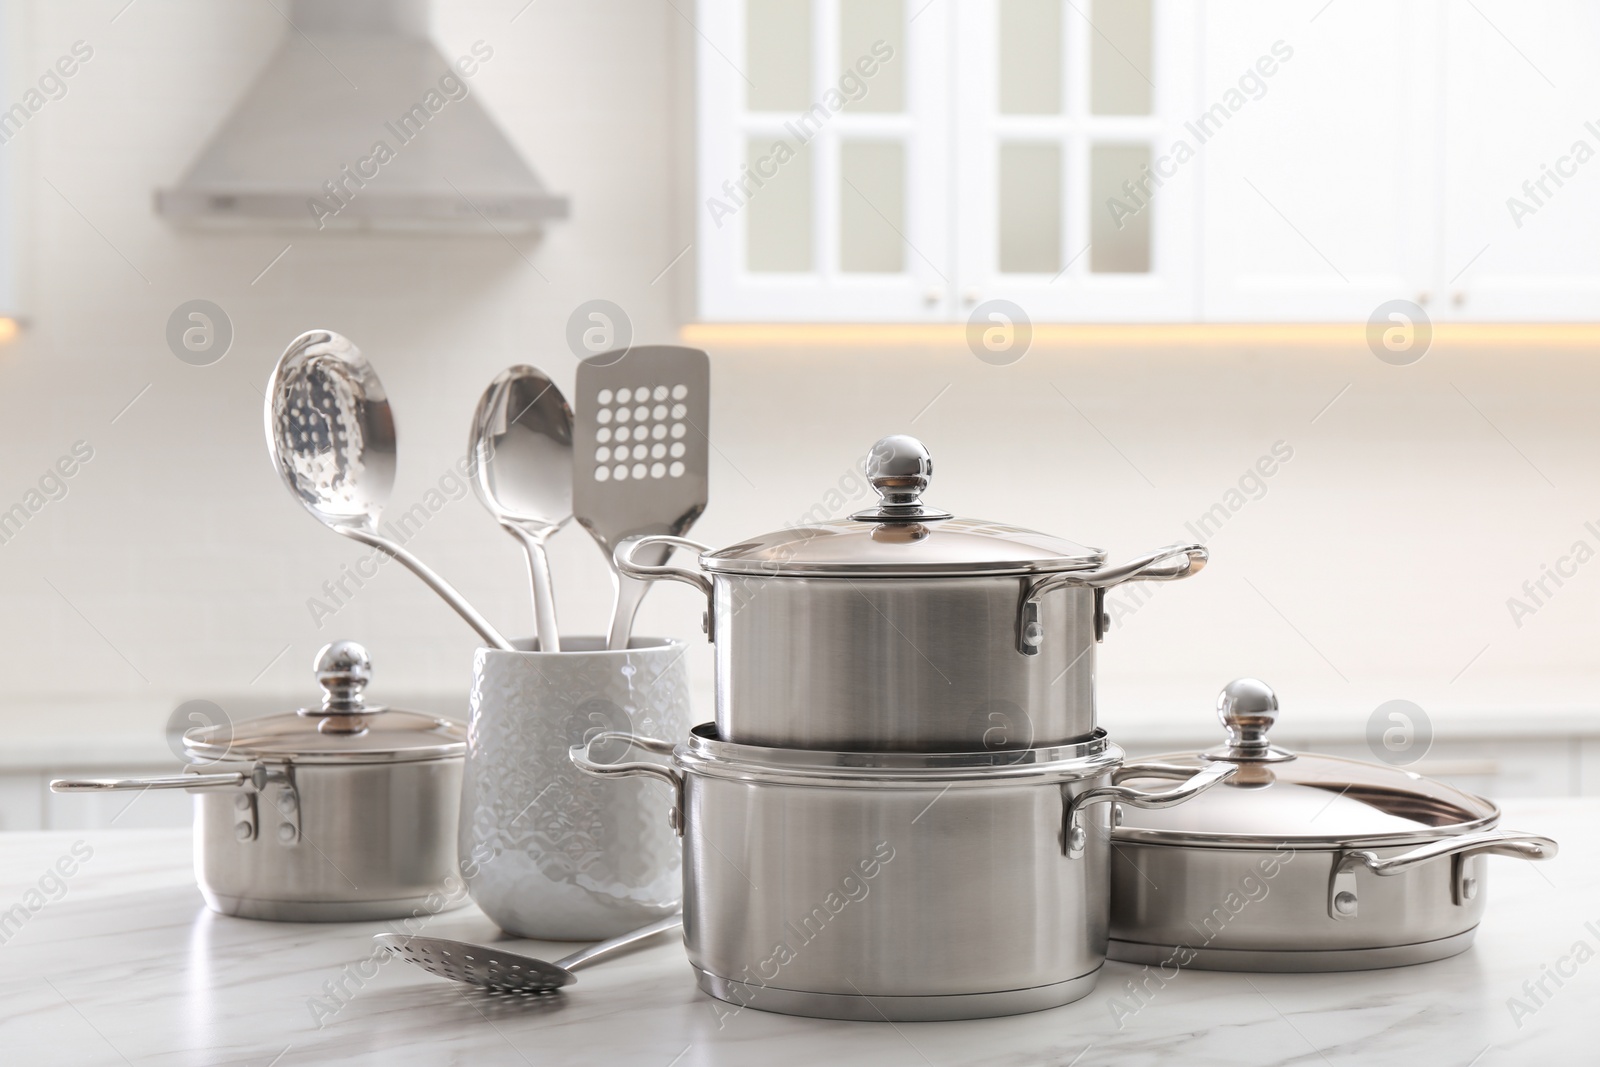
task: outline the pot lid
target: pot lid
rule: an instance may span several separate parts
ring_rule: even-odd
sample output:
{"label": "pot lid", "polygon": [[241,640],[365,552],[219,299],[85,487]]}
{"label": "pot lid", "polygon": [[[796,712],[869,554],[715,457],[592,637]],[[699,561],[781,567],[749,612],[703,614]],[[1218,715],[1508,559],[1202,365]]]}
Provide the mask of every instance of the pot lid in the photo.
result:
{"label": "pot lid", "polygon": [[700,561],[705,570],[724,573],[799,577],[842,576],[846,577],[1029,574],[1091,569],[1104,562],[1105,552],[1029,529],[957,517],[921,502],[932,475],[932,458],[919,440],[903,434],[879,439],[868,455],[865,474],[879,497],[878,505],[844,519],[781,529],[703,555]]}
{"label": "pot lid", "polygon": [[307,763],[360,763],[407,762],[465,755],[465,726],[447,719],[364,703],[364,690],[371,678],[371,658],[360,643],[340,641],[325,645],[318,653],[313,667],[323,690],[322,705],[233,724],[223,723],[190,730],[184,734],[185,751],[192,762],[245,761],[287,761]]}
{"label": "pot lid", "polygon": [[1492,802],[1401,768],[1318,754],[1298,754],[1271,745],[1266,734],[1278,716],[1278,701],[1270,686],[1249,677],[1231,682],[1218,697],[1218,714],[1228,732],[1228,743],[1206,752],[1159,756],[1127,766],[1117,777],[1119,783],[1158,784],[1160,778],[1183,777],[1214,760],[1236,763],[1240,769],[1232,778],[1182,804],[1160,810],[1120,806],[1121,820],[1114,833],[1117,839],[1218,847],[1274,847],[1284,844],[1326,848],[1394,844],[1480,829],[1497,822],[1499,811]]}

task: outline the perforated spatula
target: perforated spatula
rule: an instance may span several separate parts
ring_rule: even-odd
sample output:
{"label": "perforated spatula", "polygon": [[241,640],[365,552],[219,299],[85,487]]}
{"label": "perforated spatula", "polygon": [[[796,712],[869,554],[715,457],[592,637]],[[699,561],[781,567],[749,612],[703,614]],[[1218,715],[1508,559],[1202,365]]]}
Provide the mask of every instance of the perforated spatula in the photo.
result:
{"label": "perforated spatula", "polygon": [[[706,508],[708,484],[709,359],[704,351],[677,346],[646,345],[589,356],[578,365],[576,378],[573,489],[573,515],[597,541],[612,571],[616,595],[608,635],[608,649],[626,649],[638,605],[651,585],[618,573],[613,557],[616,545],[627,537],[655,534],[683,536]],[[649,546],[637,553],[640,564],[665,564],[671,546]]]}

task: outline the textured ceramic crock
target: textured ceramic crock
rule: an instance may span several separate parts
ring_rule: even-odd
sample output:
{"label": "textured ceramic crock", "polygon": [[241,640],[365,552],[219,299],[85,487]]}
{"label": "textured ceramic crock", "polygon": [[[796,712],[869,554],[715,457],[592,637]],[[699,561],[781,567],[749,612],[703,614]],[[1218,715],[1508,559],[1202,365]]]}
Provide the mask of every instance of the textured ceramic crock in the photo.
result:
{"label": "textured ceramic crock", "polygon": [[[509,934],[538,939],[597,940],[615,936],[676,912],[682,897],[680,842],[664,816],[665,789],[652,781],[602,782],[578,772],[567,752],[602,731],[617,730],[684,739],[691,722],[684,642],[636,637],[627,651],[605,651],[603,638],[564,637],[561,652],[476,650],[458,842],[462,874],[471,896],[488,917]],[[621,744],[598,758],[639,759]]]}

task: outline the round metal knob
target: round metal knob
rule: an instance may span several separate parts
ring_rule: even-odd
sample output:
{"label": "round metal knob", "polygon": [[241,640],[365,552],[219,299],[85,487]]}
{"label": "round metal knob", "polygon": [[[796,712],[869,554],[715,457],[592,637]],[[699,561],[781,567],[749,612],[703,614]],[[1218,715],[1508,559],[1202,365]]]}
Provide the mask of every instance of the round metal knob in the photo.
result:
{"label": "round metal knob", "polygon": [[323,709],[330,712],[359,713],[362,707],[364,689],[370,680],[372,672],[370,657],[363,646],[353,641],[336,641],[319,649],[314,666],[316,676],[324,691]]}
{"label": "round metal knob", "polygon": [[933,474],[931,457],[925,446],[918,440],[907,435],[890,435],[879,440],[872,448],[867,459],[866,471],[869,482],[878,493],[883,505],[917,505]]}
{"label": "round metal knob", "polygon": [[323,691],[320,707],[299,709],[301,715],[321,717],[317,727],[319,733],[354,734],[366,731],[366,717],[385,711],[383,707],[365,705],[364,691],[372,676],[371,660],[364,646],[352,641],[336,641],[322,647],[317,654],[314,664],[314,671]]}
{"label": "round metal knob", "polygon": [[948,513],[932,510],[922,504],[921,495],[926,489],[932,477],[932,462],[930,453],[920,441],[908,435],[890,435],[879,440],[870,451],[865,465],[866,478],[880,497],[877,510],[859,513],[851,518],[881,521],[909,521],[949,518]]}
{"label": "round metal knob", "polygon": [[1242,757],[1262,757],[1272,751],[1267,734],[1279,715],[1279,703],[1275,693],[1266,683],[1254,678],[1242,678],[1230,682],[1219,695],[1217,702],[1218,716],[1228,732],[1228,749],[1231,754]]}

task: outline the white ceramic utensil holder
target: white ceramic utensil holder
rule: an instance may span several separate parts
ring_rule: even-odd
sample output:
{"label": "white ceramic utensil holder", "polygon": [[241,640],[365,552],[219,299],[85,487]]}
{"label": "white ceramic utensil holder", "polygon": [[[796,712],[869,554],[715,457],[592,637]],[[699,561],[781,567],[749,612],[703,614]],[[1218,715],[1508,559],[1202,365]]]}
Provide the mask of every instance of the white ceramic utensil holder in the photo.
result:
{"label": "white ceramic utensil holder", "polygon": [[[685,643],[672,639],[634,638],[627,650],[606,651],[603,637],[562,637],[562,652],[476,650],[458,844],[463,878],[473,899],[490,919],[509,934],[535,939],[594,940],[609,938],[672,914],[681,906],[681,843],[663,813],[671,807],[663,785],[648,780],[604,781],[582,774],[570,762],[568,749],[607,729],[681,740],[691,727]],[[616,743],[613,759],[665,758],[638,754]]]}

